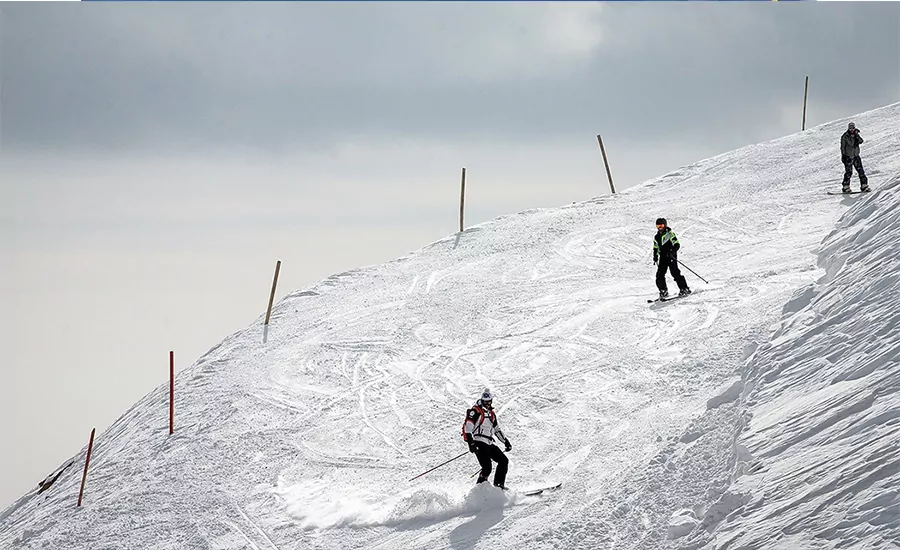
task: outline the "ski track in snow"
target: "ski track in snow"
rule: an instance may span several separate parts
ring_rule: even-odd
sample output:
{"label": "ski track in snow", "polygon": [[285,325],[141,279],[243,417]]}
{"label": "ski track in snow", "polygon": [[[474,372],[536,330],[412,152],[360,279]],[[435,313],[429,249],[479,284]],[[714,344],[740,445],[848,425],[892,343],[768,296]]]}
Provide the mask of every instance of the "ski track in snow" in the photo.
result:
{"label": "ski track in snow", "polygon": [[[82,509],[74,509],[81,471],[74,465],[43,495],[27,494],[0,515],[0,548],[216,548],[338,549],[761,548],[772,527],[780,531],[779,548],[882,548],[898,535],[898,322],[890,301],[897,293],[898,194],[900,103],[853,117],[866,134],[864,153],[874,194],[839,198],[824,194],[842,170],[832,154],[846,120],[704,160],[621,193],[558,208],[529,210],[468,229],[387,264],[333,275],[311,288],[292,293],[275,306],[266,344],[260,319],[215,347],[176,378],[176,435],[167,436],[167,385],[154,390],[97,437]],[[511,440],[509,486],[520,489],[563,480],[563,489],[540,498],[471,487],[477,464],[469,454],[412,482],[408,479],[466,450],[460,435],[463,413],[486,384],[494,390],[503,427]],[[679,258],[711,283],[682,270],[696,294],[669,303],[646,304],[656,293],[651,255],[653,220],[665,215],[684,246]]]}

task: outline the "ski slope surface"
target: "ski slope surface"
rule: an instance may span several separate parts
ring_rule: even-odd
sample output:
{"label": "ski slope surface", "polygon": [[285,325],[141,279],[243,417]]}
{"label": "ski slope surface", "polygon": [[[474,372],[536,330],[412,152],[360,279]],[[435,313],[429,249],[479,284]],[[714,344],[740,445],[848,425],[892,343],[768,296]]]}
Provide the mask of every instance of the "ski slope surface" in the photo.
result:
{"label": "ski slope surface", "polygon": [[[336,274],[277,302],[267,334],[260,319],[218,344],[176,378],[176,434],[168,435],[168,385],[157,387],[96,438],[82,508],[75,508],[86,448],[48,475],[58,479],[42,494],[36,488],[0,513],[0,548],[115,549],[608,549],[897,548],[900,535],[900,307],[900,103],[695,163],[616,195],[561,207],[522,212],[469,228],[386,264]],[[410,482],[411,478],[466,451],[460,432],[465,412],[485,386],[491,388],[501,425],[512,442],[507,492],[473,482],[478,463],[470,453]],[[656,217],[666,217],[682,244],[679,259],[699,275],[682,270],[695,294],[669,302],[648,304],[656,296],[651,242]],[[852,119],[865,139],[861,152],[873,193],[844,196],[826,195],[841,188],[839,138]],[[560,490],[526,497],[519,490],[562,482]]]}

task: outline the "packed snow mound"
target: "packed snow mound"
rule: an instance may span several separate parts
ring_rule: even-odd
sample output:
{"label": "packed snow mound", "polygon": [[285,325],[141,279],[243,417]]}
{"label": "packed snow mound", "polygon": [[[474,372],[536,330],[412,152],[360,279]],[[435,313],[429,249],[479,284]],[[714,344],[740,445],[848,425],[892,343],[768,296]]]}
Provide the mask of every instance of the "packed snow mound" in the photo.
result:
{"label": "packed snow mound", "polygon": [[[866,254],[889,254],[879,221],[884,210],[898,209],[892,176],[900,172],[900,103],[852,117],[866,139],[861,151],[874,193],[835,197],[843,170],[837,145],[847,119],[701,161],[618,194],[563,207],[526,211],[469,228],[386,264],[338,274],[287,296],[275,306],[266,340],[260,316],[251,326],[226,338],[176,378],[176,433],[168,435],[167,383],[146,396],[96,439],[82,508],[75,508],[86,448],[47,477],[54,483],[40,494],[37,487],[0,513],[0,548],[307,549],[645,549],[717,547],[754,548],[765,531],[814,546],[890,538],[896,495],[881,489],[895,479],[890,390],[896,340],[889,328],[889,274],[875,270]],[[469,454],[410,482],[411,478],[467,450],[460,433],[464,413],[484,386],[492,389],[501,425],[513,443],[507,485],[514,490],[563,481],[563,489],[537,498],[473,487],[477,461]],[[647,304],[656,292],[651,252],[654,220],[666,216],[683,245],[678,258],[707,281],[683,271],[695,294],[672,302]],[[844,477],[789,471],[800,460],[811,473],[817,448]],[[850,214],[827,242],[823,265],[816,264],[819,246],[849,208]],[[865,276],[836,295],[831,289],[865,271]],[[884,285],[884,297],[860,294],[871,285]],[[806,515],[815,530],[793,523]],[[866,441],[873,450],[850,452]]]}

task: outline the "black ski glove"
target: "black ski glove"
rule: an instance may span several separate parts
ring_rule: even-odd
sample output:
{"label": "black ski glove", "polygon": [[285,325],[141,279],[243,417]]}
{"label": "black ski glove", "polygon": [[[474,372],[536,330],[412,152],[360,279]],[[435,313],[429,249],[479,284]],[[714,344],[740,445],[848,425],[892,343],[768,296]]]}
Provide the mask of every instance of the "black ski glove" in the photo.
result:
{"label": "black ski glove", "polygon": [[475,443],[471,434],[465,434],[465,440],[468,445],[469,451],[471,453],[475,453],[476,451]]}
{"label": "black ski glove", "polygon": [[505,452],[509,452],[512,448],[512,446],[509,440],[506,440],[505,443]]}

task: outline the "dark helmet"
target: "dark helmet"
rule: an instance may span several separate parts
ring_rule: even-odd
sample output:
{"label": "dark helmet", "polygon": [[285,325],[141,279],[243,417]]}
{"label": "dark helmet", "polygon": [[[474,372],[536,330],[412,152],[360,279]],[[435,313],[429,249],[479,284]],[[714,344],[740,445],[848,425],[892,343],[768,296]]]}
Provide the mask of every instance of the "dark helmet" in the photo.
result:
{"label": "dark helmet", "polygon": [[658,218],[656,221],[656,225],[660,225],[661,224],[665,226],[667,226],[667,222],[665,218]]}

